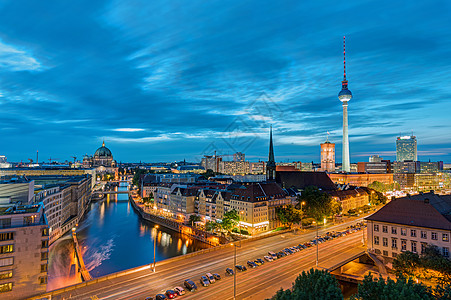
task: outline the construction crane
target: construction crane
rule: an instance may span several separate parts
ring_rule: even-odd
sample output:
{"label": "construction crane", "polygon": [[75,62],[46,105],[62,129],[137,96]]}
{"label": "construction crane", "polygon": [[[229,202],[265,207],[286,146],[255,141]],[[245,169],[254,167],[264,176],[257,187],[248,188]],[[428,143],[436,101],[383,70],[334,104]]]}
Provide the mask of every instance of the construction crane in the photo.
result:
{"label": "construction crane", "polygon": [[57,159],[49,157],[51,158],[47,159],[49,160],[49,164],[52,164],[52,160],[54,162],[56,162]]}
{"label": "construction crane", "polygon": [[74,165],[77,157],[75,156],[74,156],[71,156],[71,158],[73,158],[74,162],[73,160]]}
{"label": "construction crane", "polygon": [[32,163],[33,165],[33,159],[29,158],[28,159],[31,165]]}

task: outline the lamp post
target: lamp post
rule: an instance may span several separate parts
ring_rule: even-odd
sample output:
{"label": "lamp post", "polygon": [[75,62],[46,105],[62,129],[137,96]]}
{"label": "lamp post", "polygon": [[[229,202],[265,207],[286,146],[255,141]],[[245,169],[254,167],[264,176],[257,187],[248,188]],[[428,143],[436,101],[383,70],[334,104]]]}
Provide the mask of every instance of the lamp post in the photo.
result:
{"label": "lamp post", "polygon": [[236,298],[236,273],[237,273],[236,269],[235,265],[236,266],[237,247],[241,248],[241,240],[239,246],[235,243],[230,244],[233,246],[234,246],[234,268],[233,266],[234,272],[234,294],[233,299],[235,300]]}
{"label": "lamp post", "polygon": [[303,230],[302,217],[303,219],[303,205],[305,205],[305,201],[303,201],[299,204],[301,204],[301,214],[302,212],[301,217],[301,230]]}
{"label": "lamp post", "polygon": [[156,243],[158,232],[159,225],[155,225],[156,233],[154,239],[154,252],[153,269],[154,274],[156,271]]}
{"label": "lamp post", "polygon": [[319,239],[318,234],[318,221],[314,221],[312,222],[316,224],[316,244],[317,248],[316,263],[316,267],[318,267],[319,261],[319,250],[318,246],[319,248],[318,237]]}

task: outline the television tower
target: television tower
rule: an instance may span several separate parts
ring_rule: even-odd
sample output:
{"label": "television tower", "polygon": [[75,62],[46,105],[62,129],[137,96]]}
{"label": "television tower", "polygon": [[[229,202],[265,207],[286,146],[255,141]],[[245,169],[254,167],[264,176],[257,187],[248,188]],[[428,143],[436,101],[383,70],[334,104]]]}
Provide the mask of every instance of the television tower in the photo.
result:
{"label": "television tower", "polygon": [[345,35],[343,38],[344,69],[344,74],[342,84],[342,88],[338,95],[339,100],[342,102],[343,110],[343,132],[342,155],[342,172],[350,172],[350,158],[349,149],[348,126],[348,101],[350,101],[352,97],[352,93],[348,88],[348,82],[346,79],[346,70],[345,47]]}

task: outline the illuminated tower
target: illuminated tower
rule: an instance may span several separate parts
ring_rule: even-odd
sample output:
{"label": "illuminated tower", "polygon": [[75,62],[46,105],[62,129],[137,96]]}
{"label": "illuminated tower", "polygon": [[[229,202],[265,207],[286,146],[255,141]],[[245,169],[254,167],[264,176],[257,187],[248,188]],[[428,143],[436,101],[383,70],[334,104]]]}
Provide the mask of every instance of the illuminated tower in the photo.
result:
{"label": "illuminated tower", "polygon": [[342,83],[342,88],[338,95],[339,100],[342,102],[343,108],[343,132],[342,155],[342,172],[350,172],[350,158],[349,149],[348,128],[348,111],[347,109],[348,105],[348,101],[350,101],[352,97],[352,93],[348,88],[348,82],[346,79],[346,71],[345,48],[345,37],[343,37],[344,57],[344,75]]}
{"label": "illuminated tower", "polygon": [[269,157],[266,168],[267,175],[266,177],[268,181],[273,180],[275,180],[276,172],[276,165],[274,155],[273,143],[272,138],[272,127],[271,125],[270,132],[270,138],[269,153]]}
{"label": "illuminated tower", "polygon": [[328,139],[327,138],[326,142],[321,144],[321,170],[323,171],[330,172],[334,172],[335,170],[335,144],[328,141]]}

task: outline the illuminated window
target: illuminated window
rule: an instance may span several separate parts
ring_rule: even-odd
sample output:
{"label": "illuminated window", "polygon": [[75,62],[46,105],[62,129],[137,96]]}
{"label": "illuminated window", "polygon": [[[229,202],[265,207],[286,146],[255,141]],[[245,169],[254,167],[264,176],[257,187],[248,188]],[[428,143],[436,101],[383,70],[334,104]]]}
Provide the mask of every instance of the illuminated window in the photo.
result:
{"label": "illuminated window", "polygon": [[7,270],[9,271],[4,271],[0,272],[0,280],[5,279],[12,278],[12,270]]}
{"label": "illuminated window", "polygon": [[14,232],[9,232],[7,233],[0,233],[0,241],[2,241],[13,240],[14,238]]}
{"label": "illuminated window", "polygon": [[12,290],[12,285],[14,284],[10,283],[2,283],[4,284],[0,284],[0,293],[4,292],[8,292]]}
{"label": "illuminated window", "polygon": [[0,246],[0,254],[9,253],[13,252],[14,250],[14,245],[10,244],[12,245],[6,245]]}
{"label": "illuminated window", "polygon": [[448,242],[449,240],[449,234],[445,233],[443,233],[442,238],[443,241]]}

